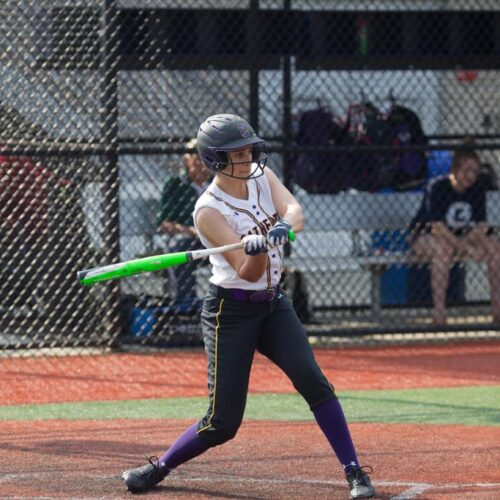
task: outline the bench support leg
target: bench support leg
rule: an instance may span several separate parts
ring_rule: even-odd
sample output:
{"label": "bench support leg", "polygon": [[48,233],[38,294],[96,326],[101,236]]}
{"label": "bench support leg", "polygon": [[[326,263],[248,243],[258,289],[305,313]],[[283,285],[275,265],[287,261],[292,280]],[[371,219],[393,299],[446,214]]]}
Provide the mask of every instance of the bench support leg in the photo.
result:
{"label": "bench support leg", "polygon": [[381,276],[383,271],[379,268],[375,268],[371,270],[370,277],[370,289],[371,311],[373,321],[380,322],[381,318]]}

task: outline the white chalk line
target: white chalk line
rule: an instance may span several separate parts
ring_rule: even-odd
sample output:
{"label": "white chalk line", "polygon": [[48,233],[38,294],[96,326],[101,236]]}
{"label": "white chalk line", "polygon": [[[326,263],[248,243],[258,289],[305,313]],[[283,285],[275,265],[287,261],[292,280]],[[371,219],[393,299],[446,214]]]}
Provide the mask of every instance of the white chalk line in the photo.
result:
{"label": "white chalk line", "polygon": [[419,496],[433,489],[435,487],[431,484],[415,484],[401,493],[395,496],[391,496],[389,500],[407,500],[418,499]]}
{"label": "white chalk line", "polygon": [[[56,497],[38,496],[35,497],[31,496],[8,496],[3,498],[7,500],[32,500],[36,497],[36,500],[61,500],[61,497]],[[71,500],[109,500],[110,496],[94,497],[80,497],[70,496]]]}
{"label": "white chalk line", "polygon": [[[35,497],[31,496],[13,496],[1,497],[7,500],[32,500],[36,497],[36,500],[61,500],[61,497],[56,497],[38,496]],[[72,495],[70,500],[109,500],[110,498],[109,496],[93,497],[76,497]]]}
{"label": "white chalk line", "polygon": [[[291,484],[298,484],[324,486],[346,486],[346,481],[342,480],[321,480],[297,478],[286,478],[282,479],[270,478],[247,478],[239,476],[229,475],[221,475],[213,474],[209,476],[193,476],[174,473],[171,478],[173,482],[199,482],[211,483],[223,481],[254,484],[278,484],[282,485]],[[400,481],[393,481],[377,480],[373,482],[375,487],[399,487],[406,488],[403,492],[395,496],[390,497],[390,500],[407,500],[418,499],[420,495],[431,491],[444,490],[459,490],[472,487],[481,489],[500,488],[500,483],[455,483],[441,484],[423,483]],[[0,475],[0,483],[21,479],[38,478],[43,474],[47,476],[51,474],[50,472],[42,473],[38,472],[36,473],[13,473]],[[101,474],[97,475],[93,472],[92,477],[106,479],[114,478],[119,479],[119,475]],[[102,500],[106,498],[101,496],[93,497],[72,497],[73,500]],[[8,498],[12,500],[24,500],[33,497],[13,496]],[[42,496],[38,496],[37,499],[44,500],[54,500],[59,497]],[[88,474],[82,473],[73,473],[72,476],[85,476]],[[68,477],[68,470],[64,473]]]}
{"label": "white chalk line", "polygon": [[[500,488],[500,483],[473,483],[451,484],[441,484],[419,483],[399,481],[391,481],[378,480],[374,481],[374,487],[401,487],[406,488],[403,492],[390,498],[389,500],[407,500],[418,499],[419,495],[427,493],[431,490],[453,490],[471,487],[484,488]],[[223,480],[252,483],[271,484],[306,484],[322,486],[347,486],[346,481],[342,480],[310,480],[298,478],[277,479],[267,478],[245,478],[230,476],[215,477],[194,477],[172,478],[173,480],[205,482],[219,482]]]}
{"label": "white chalk line", "polygon": [[[216,482],[224,480],[233,480],[239,482],[270,484],[302,484],[322,486],[338,486],[347,488],[347,484],[345,480],[317,480],[297,479],[289,478],[285,479],[259,478],[253,478],[227,477],[223,476],[218,478],[190,477],[182,478],[183,481]],[[419,494],[426,492],[434,487],[432,484],[422,483],[411,483],[399,481],[376,481],[373,486],[402,487],[407,488],[404,492],[394,497],[390,497],[390,500],[409,500],[417,498]]]}

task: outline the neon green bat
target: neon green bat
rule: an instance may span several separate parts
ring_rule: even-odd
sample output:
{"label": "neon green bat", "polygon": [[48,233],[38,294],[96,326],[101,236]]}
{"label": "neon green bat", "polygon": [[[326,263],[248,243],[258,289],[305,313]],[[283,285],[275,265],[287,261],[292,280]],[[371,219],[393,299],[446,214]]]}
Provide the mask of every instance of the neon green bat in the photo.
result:
{"label": "neon green bat", "polygon": [[[146,272],[152,272],[171,267],[183,264],[196,260],[205,258],[211,255],[223,253],[237,249],[241,249],[245,245],[241,242],[236,243],[213,248],[198,250],[164,254],[136,259],[119,263],[83,270],[77,272],[77,277],[80,282],[85,285],[89,285],[99,282],[107,281]],[[295,234],[290,230],[289,237],[289,241],[295,241]]]}

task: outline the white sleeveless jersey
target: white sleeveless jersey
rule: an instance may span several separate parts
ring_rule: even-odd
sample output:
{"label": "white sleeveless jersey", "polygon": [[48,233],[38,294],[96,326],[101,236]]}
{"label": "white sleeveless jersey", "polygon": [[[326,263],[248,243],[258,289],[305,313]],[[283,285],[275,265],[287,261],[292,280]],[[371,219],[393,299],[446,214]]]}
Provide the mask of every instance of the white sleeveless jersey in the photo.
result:
{"label": "white sleeveless jersey", "polygon": [[[266,235],[279,218],[272,199],[268,178],[264,175],[255,179],[250,179],[247,184],[249,195],[247,200],[235,198],[226,193],[216,186],[214,180],[198,200],[195,206],[193,217],[196,226],[196,214],[203,207],[210,207],[220,212],[235,232],[242,237],[252,234],[261,234]],[[278,285],[281,276],[283,248],[279,247],[269,250],[266,270],[258,282],[251,282],[241,279],[222,254],[210,256],[210,260],[212,267],[211,283],[226,288],[237,288],[251,290],[261,290]],[[202,244],[207,248],[211,248],[215,246],[196,227]]]}

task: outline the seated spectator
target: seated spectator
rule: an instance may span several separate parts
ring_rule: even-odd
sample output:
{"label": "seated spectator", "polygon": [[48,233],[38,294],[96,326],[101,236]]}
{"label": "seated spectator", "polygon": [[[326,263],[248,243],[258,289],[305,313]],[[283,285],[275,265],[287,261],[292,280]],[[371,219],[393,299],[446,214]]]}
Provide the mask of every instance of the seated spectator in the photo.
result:
{"label": "seated spectator", "polygon": [[[208,185],[209,173],[196,152],[183,154],[183,163],[179,175],[168,177],[163,188],[161,203],[161,210],[158,220],[159,231],[170,236],[167,245],[167,252],[191,251],[201,247],[192,218],[192,213],[197,199],[204,191]],[[173,276],[176,282],[176,302],[187,302],[196,297],[196,280],[193,272],[200,263],[194,262],[173,269]],[[187,150],[194,150],[197,145],[196,139],[192,139],[185,146]]]}
{"label": "seated spectator", "polygon": [[421,261],[431,262],[431,287],[433,302],[433,320],[435,324],[446,324],[446,292],[448,285],[450,268],[454,259],[470,259],[487,262],[493,319],[494,323],[500,323],[500,242],[492,233],[486,222],[486,194],[488,187],[480,176],[481,170],[479,157],[474,150],[463,150],[455,153],[449,174],[432,179],[428,184],[422,204],[410,226],[410,243],[412,251]]}

